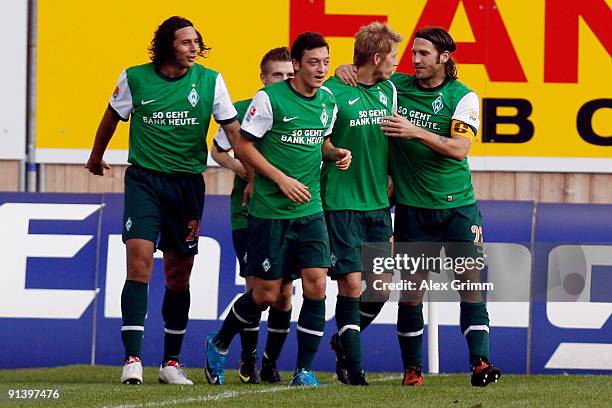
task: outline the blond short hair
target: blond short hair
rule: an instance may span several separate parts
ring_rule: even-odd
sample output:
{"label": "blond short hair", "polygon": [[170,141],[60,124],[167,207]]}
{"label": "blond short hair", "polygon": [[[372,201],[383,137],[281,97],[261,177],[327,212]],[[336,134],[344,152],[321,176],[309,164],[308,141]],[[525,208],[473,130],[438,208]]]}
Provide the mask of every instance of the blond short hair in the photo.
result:
{"label": "blond short hair", "polygon": [[392,49],[393,43],[398,43],[402,41],[402,37],[391,29],[387,24],[376,21],[366,26],[362,26],[355,36],[354,53],[353,64],[358,67],[367,64],[372,57],[377,53],[386,56]]}

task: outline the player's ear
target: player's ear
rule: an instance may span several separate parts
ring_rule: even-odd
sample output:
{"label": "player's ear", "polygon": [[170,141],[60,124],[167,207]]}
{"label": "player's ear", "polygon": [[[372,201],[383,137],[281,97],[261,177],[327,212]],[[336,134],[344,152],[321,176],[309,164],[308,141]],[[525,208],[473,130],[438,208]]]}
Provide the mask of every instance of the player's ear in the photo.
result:
{"label": "player's ear", "polygon": [[300,65],[301,65],[299,61],[295,59],[292,59],[292,63],[294,71],[294,73],[298,73],[296,72],[300,69]]}
{"label": "player's ear", "polygon": [[444,51],[440,56],[440,63],[444,64],[449,61],[450,56],[448,51]]}
{"label": "player's ear", "polygon": [[372,58],[373,58],[373,61],[374,65],[378,65],[381,61],[382,59],[381,54],[377,52],[377,53],[374,54]]}

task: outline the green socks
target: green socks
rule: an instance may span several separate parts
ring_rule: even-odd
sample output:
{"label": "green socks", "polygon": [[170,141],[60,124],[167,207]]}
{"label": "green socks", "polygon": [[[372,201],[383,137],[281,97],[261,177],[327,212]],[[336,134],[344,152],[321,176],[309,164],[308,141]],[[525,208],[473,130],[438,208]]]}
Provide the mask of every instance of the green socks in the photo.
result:
{"label": "green socks", "polygon": [[162,363],[172,360],[178,361],[181,348],[188,321],[188,317],[190,305],[190,293],[189,289],[182,291],[173,291],[166,287],[162,308],[162,315],[164,323],[164,354]]}
{"label": "green socks", "polygon": [[325,319],[325,298],[321,299],[311,299],[304,297],[303,302],[298,321],[297,329],[298,349],[298,353],[296,365],[296,369],[304,369],[310,371],[312,367],[312,362],[317,351],[322,337],[324,333]]}
{"label": "green socks", "polygon": [[268,331],[265,351],[264,356],[267,360],[276,361],[280,354],[281,350],[290,330],[291,308],[287,311],[282,311],[273,307],[269,307],[268,324]]}
{"label": "green socks", "polygon": [[398,307],[398,313],[397,330],[404,369],[411,367],[422,368],[422,343],[424,324],[422,309],[423,307],[422,303],[417,306],[411,306],[400,303]]}
{"label": "green socks", "polygon": [[349,371],[358,373],[362,371],[361,359],[360,324],[359,303],[359,298],[355,298],[337,295],[336,318],[340,343],[347,357]]}
{"label": "green socks", "polygon": [[125,359],[131,356],[141,358],[142,341],[144,332],[144,323],[147,310],[148,284],[130,280],[126,280],[122,291],[121,298],[122,321],[121,334],[125,352]]}
{"label": "green socks", "polygon": [[234,336],[245,327],[253,327],[254,323],[258,325],[261,317],[261,311],[255,302],[252,296],[252,290],[244,294],[235,301],[220,330],[215,339],[215,344],[219,349],[224,350],[228,349]]}
{"label": "green socks", "polygon": [[461,330],[466,339],[470,355],[470,365],[475,365],[480,359],[484,359],[488,361],[489,353],[489,318],[485,302],[472,303],[460,302],[460,324]]}
{"label": "green socks", "polygon": [[371,324],[373,320],[377,317],[386,302],[365,302],[361,301],[359,305],[360,327],[362,331]]}
{"label": "green socks", "polygon": [[241,345],[242,349],[241,359],[247,359],[251,358],[256,355],[256,351],[259,333],[259,319],[247,325],[241,329],[240,334]]}

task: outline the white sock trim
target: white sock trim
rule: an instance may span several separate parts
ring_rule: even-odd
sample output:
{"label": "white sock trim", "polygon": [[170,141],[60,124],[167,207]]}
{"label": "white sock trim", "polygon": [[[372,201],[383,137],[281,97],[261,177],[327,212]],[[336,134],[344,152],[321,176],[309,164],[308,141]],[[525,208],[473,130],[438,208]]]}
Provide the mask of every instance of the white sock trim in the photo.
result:
{"label": "white sock trim", "polygon": [[232,312],[239,321],[245,324],[249,324],[250,322],[243,318],[238,314],[237,313],[234,306],[236,304],[232,304],[231,310]]}
{"label": "white sock trim", "polygon": [[348,330],[355,330],[358,332],[360,332],[360,326],[356,325],[345,325],[338,331],[338,335],[339,337],[343,335],[342,334]]}
{"label": "white sock trim", "polygon": [[182,335],[186,333],[186,329],[180,330],[175,330],[164,328],[164,333],[169,334],[178,335]]}
{"label": "white sock trim", "polygon": [[489,327],[486,325],[471,325],[463,332],[464,336],[468,336],[466,335],[471,331],[479,330],[483,330],[487,332],[488,334],[489,330]]}
{"label": "white sock trim", "polygon": [[309,334],[321,337],[325,334],[324,333],[323,331],[319,331],[311,330],[306,328],[300,327],[302,326],[297,325],[297,330]]}
{"label": "white sock trim", "polygon": [[121,327],[121,331],[140,331],[144,332],[144,326],[127,325]]}
{"label": "white sock trim", "polygon": [[376,314],[369,314],[364,312],[360,310],[359,313],[360,315],[371,318],[376,317]]}
{"label": "white sock trim", "polygon": [[268,327],[268,332],[275,333],[288,333],[290,332],[290,328],[284,329],[280,329],[272,328]]}
{"label": "white sock trim", "polygon": [[406,337],[416,337],[422,335],[424,331],[424,329],[421,329],[421,330],[414,332],[401,332],[397,331],[397,333],[399,336]]}
{"label": "white sock trim", "polygon": [[255,327],[246,327],[241,330],[243,331],[252,332],[259,331],[259,326]]}

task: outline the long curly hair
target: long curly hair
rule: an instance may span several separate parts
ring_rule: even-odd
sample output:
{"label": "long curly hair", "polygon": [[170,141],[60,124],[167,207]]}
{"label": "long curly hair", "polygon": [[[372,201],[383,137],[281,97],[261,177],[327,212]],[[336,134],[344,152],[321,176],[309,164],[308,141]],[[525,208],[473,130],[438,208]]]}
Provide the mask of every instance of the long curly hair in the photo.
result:
{"label": "long curly hair", "polygon": [[[192,22],[182,17],[176,16],[172,16],[164,21],[156,30],[150,46],[148,50],[151,60],[157,68],[166,63],[174,61],[175,57],[175,53],[173,44],[175,32],[180,29],[187,27],[193,27]],[[201,34],[195,29],[200,46],[197,54],[201,57],[206,57],[207,52],[212,48],[205,47]]]}

